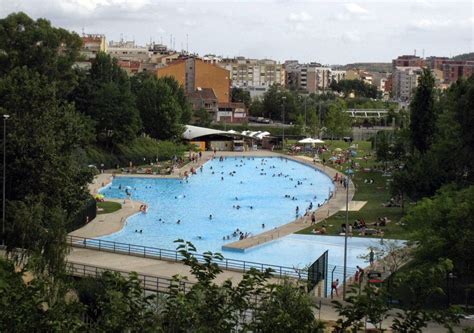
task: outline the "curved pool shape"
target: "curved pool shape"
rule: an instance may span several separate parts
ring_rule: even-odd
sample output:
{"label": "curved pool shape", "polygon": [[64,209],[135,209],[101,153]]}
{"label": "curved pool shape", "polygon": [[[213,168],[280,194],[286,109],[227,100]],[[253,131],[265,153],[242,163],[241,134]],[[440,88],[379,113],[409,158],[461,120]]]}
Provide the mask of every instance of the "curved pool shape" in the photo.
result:
{"label": "curved pool shape", "polygon": [[[197,174],[190,177],[188,182],[176,179],[120,177],[115,178],[110,186],[101,191],[105,196],[111,198],[126,198],[126,189],[132,192],[132,199],[144,202],[149,206],[147,214],[140,213],[129,218],[127,224],[121,231],[103,238],[105,239],[127,243],[171,249],[176,249],[173,241],[179,238],[191,241],[202,251],[221,251],[221,246],[239,239],[231,234],[237,230],[254,235],[266,230],[288,223],[295,219],[297,205],[301,215],[312,202],[313,208],[324,202],[334,187],[331,179],[321,172],[303,164],[280,158],[257,158],[229,157],[222,161],[215,159],[207,162]],[[134,230],[142,230],[141,235]]]}
{"label": "curved pool shape", "polygon": [[[292,235],[240,252],[222,250],[222,246],[239,239],[231,235],[236,229],[254,235],[290,222],[296,218],[295,210],[297,205],[301,214],[311,204],[316,208],[328,198],[329,192],[334,190],[332,180],[320,171],[304,164],[280,158],[227,157],[223,162],[216,159],[207,162],[197,174],[190,177],[188,182],[177,179],[116,177],[111,185],[101,191],[108,198],[126,198],[126,189],[132,192],[132,199],[144,202],[149,206],[147,214],[140,213],[128,218],[127,223],[121,231],[101,238],[105,240],[173,250],[176,248],[175,240],[179,238],[193,242],[200,253],[207,251],[220,252],[227,258],[291,267],[303,267],[313,262],[326,250],[329,250],[329,262],[333,265],[342,265],[343,237]],[[373,239],[353,238],[349,240],[348,259],[349,266],[364,265],[364,261],[357,257],[368,252],[367,248],[377,243]]]}

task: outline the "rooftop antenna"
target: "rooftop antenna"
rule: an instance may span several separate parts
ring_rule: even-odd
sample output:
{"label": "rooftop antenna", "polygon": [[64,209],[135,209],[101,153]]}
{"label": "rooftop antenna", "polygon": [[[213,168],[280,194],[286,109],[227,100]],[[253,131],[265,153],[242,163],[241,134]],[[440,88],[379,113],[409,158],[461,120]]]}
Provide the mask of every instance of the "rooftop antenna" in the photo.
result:
{"label": "rooftop antenna", "polygon": [[425,56],[425,51],[426,50],[422,49],[422,57],[424,60]]}
{"label": "rooftop antenna", "polygon": [[172,41],[172,34],[170,34],[170,46],[169,46],[171,50],[173,48]]}
{"label": "rooftop antenna", "polygon": [[82,27],[82,36],[84,37],[85,36],[84,27]]}
{"label": "rooftop antenna", "polygon": [[416,57],[416,49],[414,49],[414,54]]}
{"label": "rooftop antenna", "polygon": [[188,34],[186,34],[186,53],[189,53],[188,44]]}
{"label": "rooftop antenna", "polygon": [[160,38],[160,44],[163,45],[163,39],[161,35]]}

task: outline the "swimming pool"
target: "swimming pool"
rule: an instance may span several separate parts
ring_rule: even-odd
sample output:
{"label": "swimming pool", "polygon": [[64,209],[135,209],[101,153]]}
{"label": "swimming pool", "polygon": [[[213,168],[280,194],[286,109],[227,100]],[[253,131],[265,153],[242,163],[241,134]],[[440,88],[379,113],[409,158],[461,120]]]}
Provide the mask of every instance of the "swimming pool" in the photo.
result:
{"label": "swimming pool", "polygon": [[[304,164],[281,158],[228,157],[222,161],[216,159],[209,161],[194,175],[187,181],[176,179],[116,177],[111,185],[101,191],[108,198],[126,198],[126,189],[132,193],[132,199],[147,203],[149,207],[147,214],[140,213],[128,218],[127,223],[121,231],[101,238],[105,240],[174,250],[177,245],[173,242],[179,238],[192,241],[200,253],[207,251],[220,252],[226,257],[230,258],[291,267],[303,267],[318,258],[325,250],[329,249],[329,262],[334,265],[342,265],[342,237],[290,235],[241,253],[223,250],[222,246],[239,239],[232,234],[237,230],[254,235],[266,230],[280,226],[295,219],[297,205],[301,214],[311,204],[315,207],[323,203],[334,188],[332,180],[323,173]],[[352,267],[362,263],[358,256],[373,244],[374,240],[353,238],[349,242],[349,262]]]}

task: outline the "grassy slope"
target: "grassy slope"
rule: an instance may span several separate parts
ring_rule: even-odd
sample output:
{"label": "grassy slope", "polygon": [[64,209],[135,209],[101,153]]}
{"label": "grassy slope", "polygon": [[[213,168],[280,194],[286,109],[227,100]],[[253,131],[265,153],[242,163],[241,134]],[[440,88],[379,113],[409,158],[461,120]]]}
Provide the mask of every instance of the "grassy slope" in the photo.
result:
{"label": "grassy slope", "polygon": [[98,202],[97,205],[98,208],[104,210],[100,210],[99,209],[98,214],[106,214],[114,212],[120,209],[121,209],[121,204],[116,202],[112,202],[106,201],[104,202]]}
{"label": "grassy slope", "polygon": [[[370,142],[353,142],[359,146],[358,153],[356,160],[361,166],[354,176],[353,181],[356,187],[356,192],[353,200],[358,201],[367,201],[367,204],[359,211],[349,213],[348,223],[353,223],[355,219],[364,218],[367,224],[374,223],[380,217],[388,217],[391,221],[386,227],[382,227],[386,238],[403,239],[406,234],[406,230],[395,224],[403,215],[401,208],[391,207],[383,207],[382,204],[390,200],[389,185],[389,177],[383,177],[380,171],[363,172],[362,168],[367,167],[372,168],[376,163],[374,156],[369,157],[367,162],[361,159],[358,159],[371,152]],[[341,211],[326,220],[325,224],[329,235],[336,235],[339,233],[342,223],[345,223],[345,211]],[[342,141],[334,141],[329,144],[331,150],[336,148],[347,149],[350,145]],[[308,227],[298,233],[307,234],[311,234],[312,227]],[[375,183],[371,184],[364,183],[364,179],[373,179]],[[323,157],[328,161],[331,153],[323,153]],[[347,169],[348,165],[343,165],[338,169],[342,171]],[[355,236],[359,233],[355,231]],[[339,167],[331,166],[337,169]]]}

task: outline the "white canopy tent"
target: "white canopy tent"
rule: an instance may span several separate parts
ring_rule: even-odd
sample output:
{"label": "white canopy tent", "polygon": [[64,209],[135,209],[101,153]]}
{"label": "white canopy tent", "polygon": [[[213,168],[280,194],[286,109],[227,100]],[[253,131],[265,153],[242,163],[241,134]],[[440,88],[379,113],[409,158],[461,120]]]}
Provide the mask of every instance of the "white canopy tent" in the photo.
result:
{"label": "white canopy tent", "polygon": [[300,142],[298,143],[309,144],[313,144],[324,143],[324,141],[319,139],[307,138],[301,140],[297,142]]}

